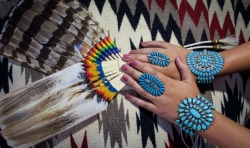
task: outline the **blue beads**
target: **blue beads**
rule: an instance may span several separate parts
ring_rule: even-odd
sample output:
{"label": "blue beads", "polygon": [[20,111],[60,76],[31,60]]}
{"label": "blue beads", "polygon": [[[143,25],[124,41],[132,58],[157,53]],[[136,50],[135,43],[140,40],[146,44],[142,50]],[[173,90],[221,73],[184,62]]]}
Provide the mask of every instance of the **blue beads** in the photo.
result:
{"label": "blue beads", "polygon": [[164,85],[159,79],[152,75],[147,73],[142,74],[139,78],[139,83],[142,88],[146,91],[152,95],[156,96],[160,96],[164,93],[165,89],[165,86]]}
{"label": "blue beads", "polygon": [[158,66],[165,67],[169,65],[170,61],[169,57],[161,53],[157,52],[151,52],[148,54],[148,58],[149,62],[153,64]]}
{"label": "blue beads", "polygon": [[213,51],[208,51],[204,50],[206,51],[194,51],[189,53],[186,59],[188,65],[192,73],[196,75],[197,77],[197,82],[200,83],[211,83],[214,79],[214,75],[218,74],[220,72],[224,65],[224,61],[222,56],[218,53]]}
{"label": "blue beads", "polygon": [[203,131],[209,128],[213,121],[214,117],[212,111],[215,108],[212,103],[207,100],[203,97],[199,96],[196,97],[198,98],[188,98],[182,101],[179,106],[178,111],[179,119],[176,120],[177,125],[183,130],[187,133],[191,135],[193,135],[189,133],[196,131]]}
{"label": "blue beads", "polygon": [[191,113],[194,117],[199,119],[200,118],[200,114],[194,109],[191,109],[190,111]]}

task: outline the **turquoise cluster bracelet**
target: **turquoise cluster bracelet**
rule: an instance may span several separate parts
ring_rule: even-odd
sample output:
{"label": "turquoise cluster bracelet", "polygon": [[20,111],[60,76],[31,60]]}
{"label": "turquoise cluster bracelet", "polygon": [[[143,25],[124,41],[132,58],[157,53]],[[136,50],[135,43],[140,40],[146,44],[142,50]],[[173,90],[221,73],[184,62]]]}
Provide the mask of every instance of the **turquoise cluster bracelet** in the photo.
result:
{"label": "turquoise cluster bracelet", "polygon": [[176,124],[184,131],[188,134],[192,136],[193,136],[195,131],[204,131],[208,129],[213,122],[214,118],[214,116],[212,110],[216,109],[215,108],[212,103],[203,97],[197,95],[197,98],[188,98],[182,101],[179,106],[178,111],[179,119],[176,120]]}
{"label": "turquoise cluster bracelet", "polygon": [[221,57],[220,53],[212,51],[208,51],[204,50],[205,51],[193,51],[188,54],[186,60],[191,72],[197,76],[197,82],[200,83],[210,83],[214,80],[214,76],[219,73],[222,69],[224,65],[224,61],[222,55]]}

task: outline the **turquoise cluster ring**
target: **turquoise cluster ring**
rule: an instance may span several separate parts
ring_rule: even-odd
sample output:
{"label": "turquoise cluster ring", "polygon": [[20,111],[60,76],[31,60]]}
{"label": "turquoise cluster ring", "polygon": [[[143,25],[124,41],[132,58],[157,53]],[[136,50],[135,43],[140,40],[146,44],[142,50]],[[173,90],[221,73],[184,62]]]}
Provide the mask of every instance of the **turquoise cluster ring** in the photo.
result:
{"label": "turquoise cluster ring", "polygon": [[214,76],[219,73],[222,69],[224,65],[224,61],[222,55],[221,57],[220,53],[213,51],[209,51],[205,50],[203,51],[193,51],[188,54],[186,60],[189,67],[192,73],[197,76],[197,82],[200,83],[210,83],[214,80]]}
{"label": "turquoise cluster ring", "polygon": [[215,108],[213,104],[209,101],[203,97],[197,95],[197,98],[187,98],[180,103],[178,110],[179,119],[176,120],[176,124],[184,131],[188,134],[192,136],[193,136],[195,131],[204,131],[208,129],[213,123],[214,117],[212,110],[216,109]]}
{"label": "turquoise cluster ring", "polygon": [[165,87],[163,83],[156,77],[151,74],[147,73],[142,74],[139,78],[139,84],[143,89],[149,93],[154,96],[160,96],[164,93],[165,89]]}
{"label": "turquoise cluster ring", "polygon": [[163,54],[159,52],[150,52],[147,57],[148,57],[149,62],[154,65],[156,65],[162,67],[166,67],[170,64],[170,60],[169,57],[164,54]]}

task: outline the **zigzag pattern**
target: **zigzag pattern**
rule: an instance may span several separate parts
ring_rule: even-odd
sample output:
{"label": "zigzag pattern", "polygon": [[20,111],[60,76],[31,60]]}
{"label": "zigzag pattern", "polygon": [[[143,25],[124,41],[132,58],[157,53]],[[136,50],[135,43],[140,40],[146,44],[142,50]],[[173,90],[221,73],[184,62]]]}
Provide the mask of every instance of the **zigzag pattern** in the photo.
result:
{"label": "zigzag pattern", "polygon": [[186,14],[186,12],[194,23],[195,27],[196,26],[198,25],[200,21],[200,18],[203,14],[206,24],[208,24],[208,12],[206,7],[203,1],[201,0],[197,0],[196,5],[196,6],[198,6],[193,9],[190,5],[187,0],[182,0],[180,4],[179,9],[178,8],[179,15],[181,26],[183,26],[184,18]]}
{"label": "zigzag pattern", "polygon": [[4,57],[2,59],[0,56],[0,71],[1,69],[0,74],[0,93],[3,90],[4,93],[8,93],[9,91],[9,81],[10,79],[11,83],[13,83],[12,68],[12,66],[9,67],[8,60],[8,59]]}
{"label": "zigzag pattern", "polygon": [[[240,44],[245,42],[249,40],[250,40],[250,36],[248,32],[250,31],[250,23],[249,25],[250,19],[250,15],[249,17],[250,12],[250,8],[249,1],[247,5],[245,3],[244,5],[242,1],[237,1],[235,8],[234,18],[235,20],[235,24],[237,32],[236,33],[239,38],[239,42]],[[243,22],[245,23],[242,23]]]}
{"label": "zigzag pattern", "polygon": [[[183,45],[198,41],[216,38],[220,38],[234,34],[240,39],[240,44],[250,40],[250,15],[250,2],[245,0],[232,1],[219,0],[221,1],[211,0],[206,1],[200,0],[195,1],[189,0],[135,0],[137,1],[122,0],[118,1],[114,0],[80,0],[93,14],[102,27],[110,31],[111,37],[115,38],[117,44],[125,54],[131,49],[141,48],[140,42],[150,40],[162,40],[171,42],[175,39],[178,44]],[[129,108],[121,98],[117,98],[106,111],[101,114],[101,118],[96,121],[94,125],[98,126],[99,130],[99,135],[91,135],[91,128],[85,127],[88,132],[88,136],[98,138],[95,147],[98,145],[99,140],[103,145],[98,146],[122,147],[136,146],[130,143],[134,139],[141,141],[136,143],[138,147],[176,147],[183,146],[180,142],[180,138],[175,128],[166,126],[161,127],[159,121],[155,115],[140,108]],[[243,102],[241,99],[242,95],[238,93],[238,90],[230,90],[226,82],[227,91],[222,99],[225,103],[220,104],[224,114],[238,122]],[[8,84],[13,81],[12,66],[6,70],[7,61],[3,59],[0,65],[0,89],[8,91],[10,84]],[[30,80],[34,81],[42,77],[42,75],[36,76],[37,72],[28,72],[26,68],[22,68],[21,72],[27,84]],[[241,75],[244,85],[245,86],[250,75]],[[237,107],[234,106],[236,112],[232,113],[229,109],[233,104],[237,104]],[[93,147],[93,145],[88,145],[88,142],[93,139],[89,139],[85,141],[86,146]],[[51,139],[49,145],[55,145]],[[227,95],[232,95],[234,98],[228,98]],[[164,141],[168,141],[168,146]],[[74,142],[71,147],[75,147]],[[200,143],[204,147],[204,143]],[[0,19],[0,26],[2,25]],[[59,144],[58,147],[63,146]],[[169,137],[167,140],[165,137]]]}
{"label": "zigzag pattern", "polygon": [[149,23],[149,15],[148,10],[145,4],[142,0],[138,0],[136,4],[136,9],[134,14],[132,14],[131,10],[130,12],[130,8],[127,3],[126,0],[122,0],[122,3],[121,1],[120,6],[117,13],[118,24],[118,28],[120,31],[120,27],[124,16],[125,15],[125,13],[128,18],[133,29],[136,30],[137,27],[141,16],[142,15],[145,19],[148,25]]}
{"label": "zigzag pattern", "polygon": [[239,23],[238,18],[240,13],[241,14],[243,18],[242,22],[244,22],[245,26],[248,26],[250,21],[250,14],[249,16],[250,12],[250,4],[249,6],[250,2],[249,1],[245,1],[246,3],[247,4],[243,4],[243,1],[239,0],[239,2],[238,0],[235,6],[234,17],[235,15],[234,19],[235,17],[235,23],[236,25],[238,21]]}
{"label": "zigzag pattern", "polygon": [[[204,14],[203,16],[202,14],[199,21],[196,26],[190,17],[188,16],[190,15],[185,15],[184,19],[183,26],[185,26],[185,29],[182,29],[182,39],[186,45],[187,44],[188,44],[196,42],[203,40],[207,40],[207,39],[209,36],[208,24],[206,23],[205,22]],[[191,39],[193,38],[194,40]]]}
{"label": "zigzag pattern", "polygon": [[[117,100],[116,98],[112,103],[109,104],[108,109],[108,110],[102,112],[101,114],[102,116],[102,121],[100,118],[98,123],[99,125],[99,129],[100,131],[102,126],[103,127],[103,131],[105,146],[106,147],[107,142],[108,138],[110,139],[110,143],[112,148],[116,146],[114,145],[118,144],[119,147],[123,147],[122,146],[123,137],[126,143],[129,141],[127,140],[128,138],[126,127],[129,123],[128,119],[125,117],[127,116],[125,113],[124,108],[123,101],[122,99],[120,104],[119,105]],[[112,128],[115,126],[117,128]]]}
{"label": "zigzag pattern", "polygon": [[41,73],[37,72],[39,71],[34,71],[27,67],[21,67],[21,75],[22,73],[25,77],[25,83],[26,85],[31,82],[34,82],[43,78],[44,76],[45,78],[45,75]]}
{"label": "zigzag pattern", "polygon": [[[157,128],[157,116],[155,115],[151,112],[143,108],[139,107],[139,110],[140,114],[136,114],[137,128],[137,133],[141,132],[142,140],[142,147],[145,148],[147,145],[147,141],[149,140],[151,141],[154,148],[158,147],[157,146],[156,140],[155,137],[156,132],[154,127],[156,126]],[[139,117],[140,116],[140,119]]]}
{"label": "zigzag pattern", "polygon": [[150,12],[150,18],[151,22],[150,26],[152,26],[151,28],[151,32],[152,40],[157,40],[157,35],[159,34],[162,38],[162,40],[170,42],[169,41],[171,40],[171,36],[174,34],[176,37],[178,41],[178,43],[182,45],[183,41],[181,39],[180,25],[180,21],[178,17],[174,17],[174,16],[178,16],[178,12],[175,5],[177,4],[168,1],[166,4],[163,2],[165,7],[161,6],[159,6],[160,2],[158,1],[153,1],[153,2],[149,4],[152,5],[151,8],[152,10],[154,7],[154,11]]}
{"label": "zigzag pattern", "polygon": [[162,37],[164,41],[170,41],[171,37],[172,37],[172,33],[174,33],[177,38],[179,44],[182,45],[181,34],[181,30],[178,26],[178,25],[174,19],[171,13],[169,17],[168,24],[165,26],[163,26],[160,22],[160,20],[158,16],[155,16],[151,30],[152,40],[156,40],[157,33],[161,33],[160,34]]}
{"label": "zigzag pattern", "polygon": [[[231,19],[233,23],[234,21],[234,7],[233,9],[234,2],[228,2],[227,0],[227,3],[223,2],[224,1],[211,0],[210,5],[212,5],[212,7],[208,7],[209,23],[210,27],[212,22],[213,24],[213,18],[214,14],[218,14],[216,15],[220,18],[219,23],[222,29],[223,24],[225,24],[224,20],[225,20],[228,14],[229,14],[230,18],[230,21]],[[224,6],[225,5],[227,6]]]}
{"label": "zigzag pattern", "polygon": [[214,36],[218,34],[219,39],[220,38],[223,38],[229,35],[234,35],[235,33],[235,28],[233,24],[233,22],[230,17],[228,12],[227,15],[226,15],[224,23],[222,27],[220,26],[220,22],[216,13],[213,16],[212,23],[210,25],[210,38],[213,39],[216,37]]}
{"label": "zigzag pattern", "polygon": [[[85,131],[82,142],[81,148],[88,148],[87,137],[87,131]],[[71,148],[78,148],[78,147],[74,139],[74,138],[70,132],[70,140]]]}
{"label": "zigzag pattern", "polygon": [[[155,0],[157,1],[153,1],[154,2],[156,2],[159,7],[160,7],[163,12],[164,12],[166,3],[168,1],[164,0]],[[152,10],[151,5],[152,7],[152,1],[153,0],[148,0],[149,11],[150,10]],[[156,10],[157,12],[157,9]]]}
{"label": "zigzag pattern", "polygon": [[242,96],[241,92],[238,92],[237,82],[235,82],[235,85],[234,90],[231,90],[226,81],[225,80],[227,91],[228,98],[227,96],[226,98],[224,94],[223,93],[224,105],[222,103],[222,114],[223,114],[236,122],[239,122],[240,120],[240,114],[242,114],[243,107],[244,103],[244,100],[242,100]]}
{"label": "zigzag pattern", "polygon": [[[209,7],[209,20],[210,34],[210,38],[213,39],[216,37],[219,38],[223,38],[229,35],[234,35],[235,33],[234,16],[231,15],[233,15],[233,11],[232,4],[230,3],[226,3],[224,4],[228,7],[221,7],[220,4],[222,5],[222,3],[218,3],[218,1],[214,0],[212,0],[210,5],[214,6],[213,7]],[[219,20],[218,18],[219,16]],[[223,8],[225,9],[222,9]]]}

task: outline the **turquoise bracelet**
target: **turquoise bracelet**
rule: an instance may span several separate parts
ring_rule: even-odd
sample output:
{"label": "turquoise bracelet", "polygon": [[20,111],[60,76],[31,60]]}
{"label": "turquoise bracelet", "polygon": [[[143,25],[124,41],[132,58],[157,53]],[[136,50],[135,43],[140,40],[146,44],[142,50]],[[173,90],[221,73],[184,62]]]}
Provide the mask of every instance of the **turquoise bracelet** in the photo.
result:
{"label": "turquoise bracelet", "polygon": [[208,51],[204,50],[205,51],[193,51],[188,54],[186,60],[189,67],[192,73],[197,76],[197,82],[200,83],[210,83],[214,80],[214,76],[219,73],[222,69],[224,65],[224,61],[222,56],[217,52],[212,51]]}
{"label": "turquoise bracelet", "polygon": [[184,131],[188,134],[192,136],[193,136],[195,131],[204,131],[208,129],[212,124],[214,119],[214,116],[212,110],[216,109],[215,108],[212,103],[203,97],[197,95],[197,98],[188,98],[182,101],[179,106],[178,111],[179,119],[176,120],[176,124]]}

